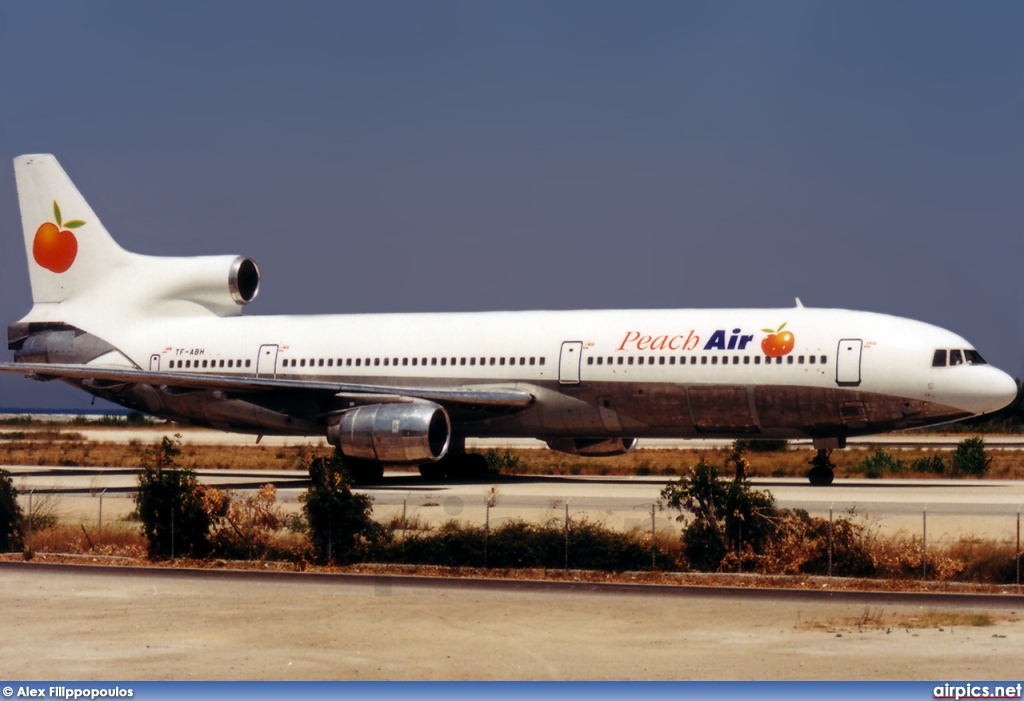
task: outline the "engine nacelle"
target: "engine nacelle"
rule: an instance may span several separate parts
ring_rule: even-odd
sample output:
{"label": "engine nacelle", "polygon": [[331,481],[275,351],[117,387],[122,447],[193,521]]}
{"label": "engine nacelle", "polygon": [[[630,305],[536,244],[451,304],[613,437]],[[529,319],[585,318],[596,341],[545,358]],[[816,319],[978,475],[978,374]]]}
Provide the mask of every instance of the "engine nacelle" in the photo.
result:
{"label": "engine nacelle", "polygon": [[140,288],[136,303],[152,305],[156,309],[172,313],[182,304],[197,304],[220,316],[229,316],[241,314],[241,307],[253,301],[259,292],[260,278],[259,268],[252,259],[239,256],[203,256],[191,258],[146,258],[138,265],[140,275],[146,280],[146,285]]}
{"label": "engine nacelle", "polygon": [[547,441],[547,445],[553,450],[574,455],[590,457],[607,457],[625,454],[633,451],[638,443],[638,439],[632,438],[589,439],[585,438],[559,438]]}
{"label": "engine nacelle", "polygon": [[434,462],[446,456],[451,440],[451,425],[447,413],[440,405],[430,402],[415,402],[406,404],[382,404],[357,407],[342,414],[337,422],[330,424],[327,433],[327,440],[348,457],[377,461],[386,464],[420,464]]}

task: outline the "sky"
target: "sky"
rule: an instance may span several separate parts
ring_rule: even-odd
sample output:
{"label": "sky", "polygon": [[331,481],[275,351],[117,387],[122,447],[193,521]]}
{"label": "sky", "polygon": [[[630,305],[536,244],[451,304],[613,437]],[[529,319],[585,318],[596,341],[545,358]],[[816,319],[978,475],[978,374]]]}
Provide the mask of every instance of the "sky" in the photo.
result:
{"label": "sky", "polygon": [[[927,321],[963,335],[995,366],[1024,377],[1021,329],[1024,196],[1024,5],[1017,0],[977,3],[929,1],[575,2],[65,2],[0,2],[0,242],[0,323],[17,322],[32,306],[11,159],[23,153],[54,153],[113,236],[127,249],[154,255],[246,254],[261,265],[261,293],[246,314],[451,311],[520,309],[790,307],[798,296],[806,306],[863,309]],[[82,409],[92,398],[63,385],[0,376],[0,407]]]}

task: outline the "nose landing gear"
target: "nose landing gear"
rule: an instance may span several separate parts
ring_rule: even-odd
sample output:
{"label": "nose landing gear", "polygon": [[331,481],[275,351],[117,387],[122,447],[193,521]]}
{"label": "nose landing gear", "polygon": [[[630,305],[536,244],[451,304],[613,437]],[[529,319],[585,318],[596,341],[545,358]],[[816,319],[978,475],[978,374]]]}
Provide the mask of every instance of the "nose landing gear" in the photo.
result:
{"label": "nose landing gear", "polygon": [[807,474],[808,479],[811,485],[816,486],[826,486],[832,484],[834,477],[834,465],[830,458],[833,449],[819,448],[815,457],[810,460],[811,468]]}

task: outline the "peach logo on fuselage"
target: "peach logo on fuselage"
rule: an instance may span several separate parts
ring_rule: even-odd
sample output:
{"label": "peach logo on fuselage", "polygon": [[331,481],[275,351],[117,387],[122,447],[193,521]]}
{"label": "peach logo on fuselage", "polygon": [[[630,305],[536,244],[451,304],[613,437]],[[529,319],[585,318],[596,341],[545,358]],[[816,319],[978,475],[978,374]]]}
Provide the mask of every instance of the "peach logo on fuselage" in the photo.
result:
{"label": "peach logo on fuselage", "polygon": [[761,345],[763,352],[770,357],[776,357],[785,355],[791,352],[795,346],[795,336],[789,331],[784,331],[786,324],[785,322],[776,329],[762,329],[763,333],[770,334],[762,340]]}
{"label": "peach logo on fuselage", "polygon": [[37,229],[33,243],[33,256],[36,262],[42,267],[56,273],[62,273],[68,270],[74,262],[78,251],[78,243],[76,238],[70,230],[84,226],[85,222],[81,220],[73,220],[63,223],[60,208],[54,200],[53,209],[55,222],[46,222]]}

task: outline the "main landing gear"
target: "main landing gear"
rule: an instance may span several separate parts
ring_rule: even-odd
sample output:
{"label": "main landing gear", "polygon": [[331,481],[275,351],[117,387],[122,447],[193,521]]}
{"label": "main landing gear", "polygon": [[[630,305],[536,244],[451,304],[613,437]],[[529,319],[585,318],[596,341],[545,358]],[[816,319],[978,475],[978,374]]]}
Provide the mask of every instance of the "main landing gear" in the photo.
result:
{"label": "main landing gear", "polygon": [[832,448],[819,448],[815,457],[810,460],[811,468],[807,474],[808,479],[811,485],[818,486],[826,486],[832,484],[834,477],[834,465],[830,458],[832,452]]}

